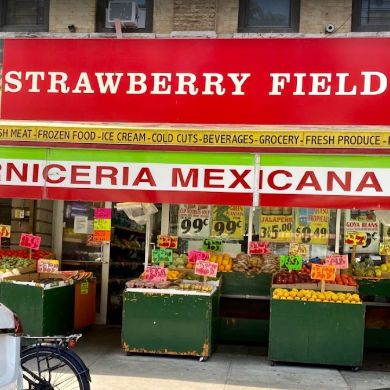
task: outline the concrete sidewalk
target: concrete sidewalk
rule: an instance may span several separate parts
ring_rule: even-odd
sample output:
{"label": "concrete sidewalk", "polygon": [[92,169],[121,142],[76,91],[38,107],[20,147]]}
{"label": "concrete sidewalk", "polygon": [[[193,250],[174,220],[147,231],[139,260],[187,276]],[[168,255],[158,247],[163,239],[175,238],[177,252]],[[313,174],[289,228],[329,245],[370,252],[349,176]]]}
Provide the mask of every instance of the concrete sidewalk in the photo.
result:
{"label": "concrete sidewalk", "polygon": [[268,361],[266,348],[221,345],[207,362],[199,362],[197,358],[142,355],[128,356],[120,350],[120,327],[96,327],[85,332],[75,351],[82,357],[90,369],[92,380],[91,388],[95,390],[105,389],[170,390],[188,389],[195,390],[239,390],[268,389],[327,390],[350,389],[363,390],[390,389],[390,353],[366,353],[363,369],[357,372],[330,367],[324,367],[301,365],[281,364],[271,367]]}

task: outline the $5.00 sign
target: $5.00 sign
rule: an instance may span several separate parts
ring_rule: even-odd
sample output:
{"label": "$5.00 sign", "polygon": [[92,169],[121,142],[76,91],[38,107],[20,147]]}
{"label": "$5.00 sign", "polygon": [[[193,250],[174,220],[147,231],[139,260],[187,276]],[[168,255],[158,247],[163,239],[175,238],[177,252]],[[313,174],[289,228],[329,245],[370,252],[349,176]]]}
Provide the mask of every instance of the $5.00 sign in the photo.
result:
{"label": "$5.00 sign", "polygon": [[336,268],[334,265],[323,265],[313,264],[311,270],[311,279],[318,280],[329,281],[333,281],[335,280]]}
{"label": "$5.00 sign", "polygon": [[218,263],[208,262],[210,261],[197,260],[195,264],[195,269],[194,273],[198,275],[211,277],[215,277],[217,275],[218,267]]}

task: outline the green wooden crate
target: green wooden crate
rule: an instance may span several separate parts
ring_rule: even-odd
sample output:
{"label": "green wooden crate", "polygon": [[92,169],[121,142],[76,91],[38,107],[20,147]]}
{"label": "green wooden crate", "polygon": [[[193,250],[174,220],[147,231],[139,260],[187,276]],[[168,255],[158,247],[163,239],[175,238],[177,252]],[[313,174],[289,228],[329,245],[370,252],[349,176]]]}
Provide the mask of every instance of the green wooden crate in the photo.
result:
{"label": "green wooden crate", "polygon": [[226,272],[222,274],[222,278],[221,295],[244,295],[265,296],[269,296],[272,282],[272,273],[267,273],[253,274],[247,275],[246,273],[238,272]]}
{"label": "green wooden crate", "polygon": [[16,313],[17,313],[21,320],[24,332],[32,336],[47,336],[67,334],[73,332],[74,314],[74,285],[69,285],[47,289],[30,285],[26,285],[7,282],[2,282],[0,285],[0,301]]}
{"label": "green wooden crate", "polygon": [[357,279],[359,287],[359,294],[364,297],[368,296],[379,297],[390,297],[390,279]]}
{"label": "green wooden crate", "polygon": [[122,336],[122,347],[125,352],[132,353],[143,353],[197,356],[203,358],[208,358],[215,348],[218,326],[217,308],[218,290],[211,295],[201,294],[193,294],[177,292],[173,294],[167,292],[154,290],[142,292],[129,289],[124,292],[123,303]]}
{"label": "green wooden crate", "polygon": [[269,341],[269,361],[276,361],[334,365],[357,367],[361,367],[363,359],[364,333],[365,306],[360,304],[344,304],[275,300],[271,300],[270,332]]}

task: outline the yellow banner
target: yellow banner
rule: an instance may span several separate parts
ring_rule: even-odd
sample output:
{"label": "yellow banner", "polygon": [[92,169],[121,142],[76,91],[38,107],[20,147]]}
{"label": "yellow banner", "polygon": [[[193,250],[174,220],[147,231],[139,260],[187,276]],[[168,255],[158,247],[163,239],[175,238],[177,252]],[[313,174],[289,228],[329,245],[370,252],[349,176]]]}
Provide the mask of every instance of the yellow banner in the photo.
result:
{"label": "yellow banner", "polygon": [[328,209],[317,208],[313,209],[305,208],[295,209],[296,214],[295,219],[295,241],[303,243],[312,244],[327,245],[329,236],[329,228],[330,210]]}
{"label": "yellow banner", "polygon": [[245,222],[244,207],[240,206],[214,206],[212,209],[213,220],[212,223],[212,237],[235,239],[239,240],[243,239],[244,232],[245,226]]}
{"label": "yellow banner", "polygon": [[283,242],[288,242],[292,240],[293,224],[294,220],[292,208],[284,208],[264,207],[261,209],[260,224],[260,241]]}
{"label": "yellow banner", "polygon": [[365,131],[361,129],[352,130],[348,129],[335,131],[327,129],[310,130],[282,129],[268,129],[248,130],[239,128],[221,129],[172,129],[150,128],[135,128],[108,126],[97,127],[88,125],[76,125],[72,127],[68,125],[57,125],[53,126],[45,125],[12,125],[0,123],[0,141],[41,142],[66,143],[118,144],[154,145],[227,147],[278,147],[299,148],[303,147],[322,148],[390,148],[390,131]]}

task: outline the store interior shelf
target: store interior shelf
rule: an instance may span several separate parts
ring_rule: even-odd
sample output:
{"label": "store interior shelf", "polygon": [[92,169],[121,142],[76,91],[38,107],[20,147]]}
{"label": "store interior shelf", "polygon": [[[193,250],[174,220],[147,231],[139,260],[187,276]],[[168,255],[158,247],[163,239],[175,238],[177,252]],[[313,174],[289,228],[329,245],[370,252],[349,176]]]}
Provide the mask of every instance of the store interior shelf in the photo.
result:
{"label": "store interior shelf", "polygon": [[71,265],[77,265],[84,264],[88,265],[101,266],[102,262],[100,261],[92,261],[74,260],[61,260],[62,264]]}
{"label": "store interior shelf", "polygon": [[112,225],[111,227],[115,229],[115,228],[120,229],[136,234],[144,235],[145,233],[145,232],[137,230],[131,229],[133,228],[117,225]]}

